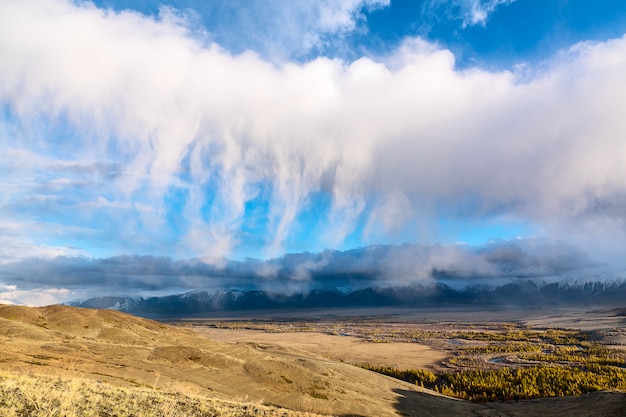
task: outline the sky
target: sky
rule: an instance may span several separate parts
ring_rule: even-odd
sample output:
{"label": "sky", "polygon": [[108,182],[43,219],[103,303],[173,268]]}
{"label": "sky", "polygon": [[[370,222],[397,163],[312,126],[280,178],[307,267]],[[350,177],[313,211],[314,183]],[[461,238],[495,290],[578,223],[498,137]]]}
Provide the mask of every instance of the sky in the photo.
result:
{"label": "sky", "polygon": [[[0,5],[0,301],[41,305],[106,292],[165,292],[241,284],[233,270],[247,270],[247,287],[258,282],[300,287],[311,279],[311,271],[341,270],[339,259],[358,257],[358,271],[372,270],[385,283],[433,281],[433,271],[449,268],[463,277],[525,277],[530,267],[537,278],[588,276],[591,265],[614,277],[626,276],[626,57],[626,2],[607,0],[340,0],[161,1],[153,0],[1,0]],[[492,255],[504,251],[515,262],[514,267]]]}

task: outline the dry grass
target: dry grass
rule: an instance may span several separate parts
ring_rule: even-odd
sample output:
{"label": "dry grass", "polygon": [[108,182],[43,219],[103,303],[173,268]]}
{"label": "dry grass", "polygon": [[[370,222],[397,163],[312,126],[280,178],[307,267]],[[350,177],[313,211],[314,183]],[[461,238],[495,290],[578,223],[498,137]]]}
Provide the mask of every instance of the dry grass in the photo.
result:
{"label": "dry grass", "polygon": [[419,343],[394,342],[386,343],[373,343],[361,337],[351,336],[344,336],[300,331],[291,333],[285,332],[265,332],[257,330],[229,329],[194,326],[192,330],[213,340],[231,343],[240,342],[273,345],[310,352],[314,352],[326,357],[350,363],[361,364],[370,364],[384,366],[394,366],[401,369],[431,369],[448,357],[447,353]]}
{"label": "dry grass", "polygon": [[[167,390],[172,388],[187,395],[194,393],[201,397],[237,402],[247,397],[246,402],[265,404],[292,410],[322,414],[349,415],[394,416],[400,410],[409,415],[406,404],[408,398],[429,403],[432,409],[441,409],[439,415],[447,415],[448,403],[442,397],[418,387],[323,357],[318,354],[273,345],[220,343],[188,330],[112,311],[80,309],[59,306],[31,308],[0,305],[0,369],[13,375],[20,372],[56,378],[60,375],[68,379],[99,381],[122,389]],[[473,406],[453,403],[459,407],[469,409]],[[98,417],[117,415],[111,412]],[[152,415],[164,415],[162,410]],[[129,413],[116,414],[123,417]]]}
{"label": "dry grass", "polygon": [[214,399],[174,390],[159,390],[144,388],[127,388],[113,385],[99,381],[77,378],[53,377],[21,373],[0,372],[0,415],[6,417],[92,417],[134,416],[192,417],[219,416],[232,417],[265,416],[298,417],[313,416],[313,414],[299,412],[247,402],[237,402]]}
{"label": "dry grass", "polygon": [[[626,356],[622,350],[612,347],[626,332],[623,327],[602,328],[607,323],[599,318],[598,328],[592,329],[587,325],[585,330],[534,327],[527,324],[500,321],[480,322],[453,321],[441,323],[405,320],[399,316],[381,317],[367,318],[335,318],[315,320],[297,320],[292,322],[283,320],[224,320],[214,321],[197,319],[175,322],[179,326],[189,328],[212,339],[225,342],[260,343],[315,352],[328,357],[360,365],[391,367],[399,369],[425,369],[442,373],[464,370],[516,368],[544,363],[575,366],[593,362],[606,365],[624,366]],[[569,355],[555,354],[565,348],[574,350]],[[601,312],[591,313],[595,317],[599,317]]]}
{"label": "dry grass", "polygon": [[[249,331],[240,343],[223,343],[204,337],[193,331],[131,316],[117,312],[79,309],[59,306],[32,308],[0,306],[0,416],[95,416],[99,417],[146,416],[301,416],[308,412],[320,414],[374,416],[482,416],[503,415],[497,408],[507,407],[506,415],[516,416],[525,409],[524,403],[490,406],[452,399],[429,390],[330,359],[340,352],[348,354],[351,363],[357,353],[372,356],[376,349],[388,349],[379,353],[381,360],[402,360],[407,347],[421,349],[412,356],[431,364],[443,351],[448,354],[470,342],[461,340],[452,347],[447,339],[429,347],[419,346],[427,335],[441,327],[438,323],[417,333],[406,334],[405,324],[372,322],[349,326],[348,322],[332,321],[329,334],[347,334],[363,338],[370,342],[342,336],[302,334],[305,338],[289,344],[289,335],[283,335],[282,344],[259,340],[260,331]],[[624,416],[624,393],[599,393],[591,397],[583,396],[560,401],[533,402],[534,415],[551,415],[576,403],[576,408],[567,417],[592,415],[591,411],[601,410],[603,416]],[[477,335],[474,325],[466,324],[462,330],[464,336]],[[345,342],[358,345],[355,352],[347,352]],[[327,337],[338,343],[325,346],[330,352],[323,350]],[[482,330],[496,334],[498,329],[489,327]],[[376,338],[389,343],[371,343]],[[487,345],[487,341],[477,340],[477,344]],[[305,331],[320,330],[318,325]],[[598,409],[597,402],[608,405]]]}

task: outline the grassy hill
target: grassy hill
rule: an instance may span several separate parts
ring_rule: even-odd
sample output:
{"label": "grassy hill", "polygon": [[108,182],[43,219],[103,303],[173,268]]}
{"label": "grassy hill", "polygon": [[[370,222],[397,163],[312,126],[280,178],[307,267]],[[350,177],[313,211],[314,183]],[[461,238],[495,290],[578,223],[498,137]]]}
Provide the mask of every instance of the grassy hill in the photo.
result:
{"label": "grassy hill", "polygon": [[0,371],[0,415],[7,417],[48,417],[53,416],[74,417],[153,416],[168,417],[183,416],[190,417],[213,416],[242,417],[273,416],[298,417],[317,416],[317,414],[299,412],[242,401],[225,401],[169,389],[157,389],[133,387],[124,387],[82,378],[72,378],[64,376],[52,377],[38,375]]}
{"label": "grassy hill", "polygon": [[305,413],[345,416],[467,416],[584,415],[622,416],[626,410],[626,396],[620,392],[601,392],[579,397],[536,400],[526,402],[477,404],[450,398],[427,389],[305,351],[259,343],[220,343],[181,327],[175,327],[113,311],[57,306],[34,308],[0,305],[0,416],[90,416],[107,417],[132,415],[137,416],[299,416]]}
{"label": "grassy hill", "polygon": [[415,404],[432,410],[431,415],[468,414],[481,406],[452,399],[422,388],[343,363],[332,361],[314,354],[257,344],[229,344],[212,341],[191,331],[109,310],[94,310],[60,306],[33,308],[2,305],[0,309],[0,368],[12,374],[70,378],[79,378],[97,384],[125,389],[191,393],[199,397],[232,401],[246,401],[300,411],[339,415],[363,415],[376,416],[395,415],[400,412],[410,415]]}

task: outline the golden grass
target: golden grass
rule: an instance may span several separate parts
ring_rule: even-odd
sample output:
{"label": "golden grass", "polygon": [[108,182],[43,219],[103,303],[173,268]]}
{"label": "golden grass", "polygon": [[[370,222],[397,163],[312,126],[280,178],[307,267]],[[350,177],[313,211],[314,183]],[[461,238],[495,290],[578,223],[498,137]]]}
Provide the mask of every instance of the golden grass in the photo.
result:
{"label": "golden grass", "polygon": [[232,417],[265,416],[298,417],[315,416],[312,414],[271,407],[255,403],[220,400],[173,389],[157,389],[115,386],[104,382],[78,378],[57,377],[0,371],[0,415],[4,417],[92,417],[107,417],[120,416],[151,417],[155,416],[172,417],[194,417],[217,416]]}
{"label": "golden grass", "polygon": [[[302,412],[343,415],[394,416],[399,409],[406,410],[407,398],[429,403],[431,408],[449,408],[445,399],[433,392],[339,362],[332,361],[318,354],[273,345],[220,343],[184,329],[111,311],[81,309],[59,306],[31,308],[0,305],[0,370],[14,374],[21,372],[52,377],[81,378],[127,389],[166,389],[173,386],[181,386],[177,391],[186,395],[192,391],[203,398],[237,401],[247,396],[247,402],[255,402]],[[123,417],[129,413],[116,414]],[[163,415],[155,411],[154,416]]]}
{"label": "golden grass", "polygon": [[207,327],[194,326],[193,330],[210,339],[230,343],[242,342],[271,345],[311,352],[333,359],[356,364],[368,364],[384,366],[393,366],[403,369],[414,369],[419,368],[430,369],[448,357],[447,353],[422,344],[397,342],[381,343],[374,343],[358,337],[333,335],[320,333],[297,332],[293,333],[281,332],[264,332],[256,330],[231,329],[219,329]]}
{"label": "golden grass", "polygon": [[[526,401],[510,405],[502,403],[477,404],[450,398],[430,390],[327,358],[332,357],[351,362],[361,355],[392,365],[401,360],[423,361],[425,366],[441,360],[442,351],[445,356],[475,345],[485,351],[488,346],[515,343],[548,343],[544,340],[516,341],[528,331],[511,324],[480,325],[467,324],[450,328],[436,324],[408,325],[404,323],[335,321],[297,326],[303,323],[270,324],[274,331],[288,330],[282,327],[299,327],[302,338],[295,339],[288,333],[281,336],[281,343],[264,339],[259,331],[243,331],[229,344],[198,335],[202,323],[192,323],[193,331],[112,311],[79,309],[60,306],[33,308],[0,305],[0,417],[75,416],[119,417],[126,416],[303,416],[316,414],[375,416],[420,415],[441,416],[500,415],[495,408],[506,407],[509,417],[525,416]],[[545,399],[534,405],[534,415],[571,416],[624,416],[624,393],[595,393],[561,400]],[[506,340],[481,340],[500,333],[506,334]],[[324,331],[325,335],[305,333],[313,330]],[[377,338],[389,343],[369,343]],[[480,353],[483,360],[494,353]],[[348,349],[346,342],[356,345],[354,350]],[[420,346],[426,340],[430,346]],[[335,334],[357,337],[331,336]]]}

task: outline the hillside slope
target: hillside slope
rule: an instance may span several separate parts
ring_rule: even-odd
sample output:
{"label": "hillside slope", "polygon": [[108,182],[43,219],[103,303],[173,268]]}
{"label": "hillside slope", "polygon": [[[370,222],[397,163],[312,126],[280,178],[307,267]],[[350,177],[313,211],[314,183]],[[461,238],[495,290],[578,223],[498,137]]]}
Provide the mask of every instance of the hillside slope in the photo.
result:
{"label": "hillside slope", "polygon": [[3,351],[0,367],[15,372],[71,376],[91,379],[125,387],[170,388],[174,386],[214,398],[256,401],[296,410],[342,415],[392,416],[399,411],[408,415],[416,415],[415,406],[431,415],[467,415],[484,407],[441,396],[433,392],[352,366],[309,354],[276,347],[246,344],[228,344],[215,342],[189,331],[114,311],[82,309],[63,306],[36,308],[0,306],[0,347]]}
{"label": "hillside slope", "polygon": [[[222,343],[210,340],[191,331],[114,311],[57,306],[34,308],[0,305],[0,411],[24,408],[33,416],[46,415],[45,405],[52,395],[61,398],[54,405],[80,398],[104,408],[92,415],[109,416],[114,408],[123,404],[146,410],[132,413],[138,417],[153,415],[216,415],[196,410],[229,409],[224,415],[241,416],[252,415],[287,416],[299,414],[283,409],[343,416],[527,416],[531,415],[574,416],[624,416],[626,411],[626,394],[619,392],[598,392],[584,396],[501,403],[476,404],[450,398],[416,386],[343,363],[298,350],[258,343]],[[162,413],[164,406],[172,413]]]}

